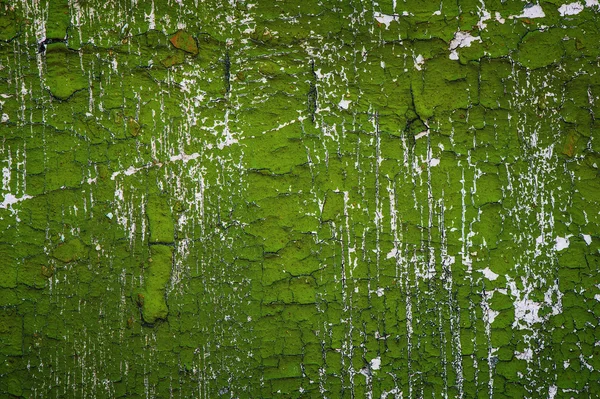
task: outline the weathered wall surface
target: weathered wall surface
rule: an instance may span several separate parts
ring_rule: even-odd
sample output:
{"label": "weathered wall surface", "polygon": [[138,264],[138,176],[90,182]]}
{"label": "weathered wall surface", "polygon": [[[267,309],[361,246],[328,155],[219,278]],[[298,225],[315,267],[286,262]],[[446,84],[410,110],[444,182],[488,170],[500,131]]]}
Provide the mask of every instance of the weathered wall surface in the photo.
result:
{"label": "weathered wall surface", "polygon": [[600,396],[599,176],[600,146],[599,6],[597,1],[527,3],[515,0],[371,1],[28,0],[0,2],[0,133],[0,396],[34,398],[255,398],[259,397],[352,398],[595,398]]}

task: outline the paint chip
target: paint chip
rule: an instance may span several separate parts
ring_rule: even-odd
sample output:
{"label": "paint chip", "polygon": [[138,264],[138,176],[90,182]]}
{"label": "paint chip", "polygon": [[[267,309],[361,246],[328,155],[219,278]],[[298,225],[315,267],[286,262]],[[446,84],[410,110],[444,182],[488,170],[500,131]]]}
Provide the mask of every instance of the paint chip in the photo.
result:
{"label": "paint chip", "polygon": [[339,107],[343,109],[348,109],[351,102],[350,100],[346,100],[342,99],[338,104]]}
{"label": "paint chip", "polygon": [[582,235],[582,236],[587,245],[590,245],[592,241],[592,239],[591,235],[583,234]]}
{"label": "paint chip", "polygon": [[524,8],[524,9],[522,13],[523,14],[510,16],[509,18],[513,19],[514,18],[528,18],[532,19],[537,18],[541,18],[545,17],[545,14],[542,8],[539,4],[535,4],[537,5],[532,5]]}
{"label": "paint chip", "polygon": [[480,271],[487,279],[491,281],[495,281],[499,276],[499,275],[495,273],[488,267],[484,268],[486,269],[480,270]]}
{"label": "paint chip", "polygon": [[584,7],[583,5],[577,2],[561,5],[558,10],[561,16],[574,15],[578,14],[583,11]]}
{"label": "paint chip", "polygon": [[569,247],[569,239],[572,235],[567,235],[569,236],[563,237],[557,236],[555,240],[556,242],[554,249],[557,251],[560,251]]}
{"label": "paint chip", "polygon": [[374,17],[380,24],[385,25],[385,26],[387,30],[390,24],[390,23],[394,21],[398,22],[398,16],[394,15],[384,14],[380,12],[374,12]]}
{"label": "paint chip", "polygon": [[379,370],[381,366],[381,358],[379,357],[375,357],[377,358],[372,359],[370,363],[372,371],[373,370]]}

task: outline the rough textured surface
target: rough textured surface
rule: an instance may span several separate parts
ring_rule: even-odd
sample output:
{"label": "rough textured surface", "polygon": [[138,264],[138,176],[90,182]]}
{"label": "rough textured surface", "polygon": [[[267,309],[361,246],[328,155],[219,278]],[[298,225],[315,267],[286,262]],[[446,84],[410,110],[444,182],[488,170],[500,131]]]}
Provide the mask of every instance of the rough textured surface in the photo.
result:
{"label": "rough textured surface", "polygon": [[401,1],[278,1],[0,0],[0,396],[31,398],[255,398],[259,397],[352,398],[596,398],[600,391],[599,175],[600,12],[597,0],[528,3],[518,0]]}

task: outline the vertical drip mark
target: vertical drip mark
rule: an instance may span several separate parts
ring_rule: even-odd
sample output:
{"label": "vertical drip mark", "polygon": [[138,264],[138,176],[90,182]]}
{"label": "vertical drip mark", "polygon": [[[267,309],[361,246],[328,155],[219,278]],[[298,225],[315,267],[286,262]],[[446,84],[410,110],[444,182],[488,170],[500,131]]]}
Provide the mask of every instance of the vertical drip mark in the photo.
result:
{"label": "vertical drip mark", "polygon": [[[350,387],[350,396],[354,398],[354,371],[352,361],[354,353],[353,339],[352,335],[354,326],[352,316],[352,293],[349,298],[346,290],[347,286],[346,267],[352,265],[351,244],[351,235],[349,221],[350,216],[348,211],[349,197],[349,192],[344,192],[344,216],[347,239],[346,248],[343,244],[343,238],[344,226],[340,227],[341,237],[342,235],[341,244],[342,253],[341,251],[342,295],[343,314],[344,316],[341,321],[349,326],[346,337],[342,345],[342,351],[341,355],[342,363],[342,396],[345,389],[344,383],[345,365],[345,359],[347,358],[349,362],[348,371],[348,375]],[[347,262],[344,259],[346,253],[348,257]]]}
{"label": "vertical drip mark", "polygon": [[460,315],[459,306],[453,294],[452,266],[455,262],[455,257],[448,254],[448,245],[446,232],[445,219],[444,190],[442,190],[439,202],[440,210],[439,219],[441,248],[442,270],[442,281],[448,296],[448,305],[451,341],[452,345],[452,362],[454,370],[456,374],[456,384],[458,391],[458,398],[464,398],[464,381],[462,361],[462,350],[460,336]]}
{"label": "vertical drip mark", "polygon": [[379,279],[380,271],[380,237],[382,226],[383,211],[381,208],[381,202],[379,197],[380,189],[380,165],[382,161],[381,157],[380,140],[381,142],[380,135],[379,116],[378,112],[375,112],[374,116],[376,139],[376,152],[375,175],[375,215],[376,237],[376,267],[377,279]]}
{"label": "vertical drip mark", "polygon": [[[433,243],[432,231],[434,227],[433,225],[434,203],[433,192],[431,178],[431,163],[432,159],[431,138],[431,134],[426,134],[427,142],[427,188],[428,210],[428,244],[429,252],[428,269],[425,275],[426,275],[429,280],[435,276],[435,247]],[[429,129],[426,123],[427,129],[429,133]]]}
{"label": "vertical drip mark", "polygon": [[495,354],[496,349],[493,348],[491,338],[491,324],[493,320],[492,310],[488,301],[494,293],[487,292],[483,286],[482,288],[482,298],[481,305],[483,313],[483,319],[486,337],[487,337],[488,355],[488,364],[489,368],[488,373],[488,386],[490,398],[493,397],[494,373],[495,365],[497,362],[497,358]]}

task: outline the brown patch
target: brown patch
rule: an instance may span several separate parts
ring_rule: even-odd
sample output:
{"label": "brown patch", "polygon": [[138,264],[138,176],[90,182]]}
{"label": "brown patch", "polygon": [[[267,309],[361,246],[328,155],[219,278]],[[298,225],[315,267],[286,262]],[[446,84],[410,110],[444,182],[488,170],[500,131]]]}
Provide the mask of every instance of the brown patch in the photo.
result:
{"label": "brown patch", "polygon": [[565,141],[565,144],[562,152],[569,157],[573,157],[575,155],[576,149],[577,138],[577,133],[573,131],[571,131],[568,135]]}
{"label": "brown patch", "polygon": [[198,47],[196,42],[193,36],[186,32],[182,30],[180,30],[170,38],[170,41],[175,47],[184,51],[195,55],[198,54]]}

